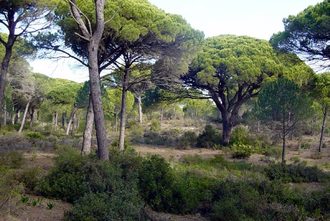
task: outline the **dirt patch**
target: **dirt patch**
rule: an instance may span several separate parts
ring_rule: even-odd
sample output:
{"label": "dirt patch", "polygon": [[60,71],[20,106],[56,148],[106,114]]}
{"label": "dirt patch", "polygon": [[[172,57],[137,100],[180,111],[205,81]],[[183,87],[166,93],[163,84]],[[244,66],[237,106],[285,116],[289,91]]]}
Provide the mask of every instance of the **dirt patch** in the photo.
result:
{"label": "dirt patch", "polygon": [[160,147],[143,145],[137,145],[139,146],[134,146],[134,149],[142,156],[155,155],[159,155],[163,157],[168,160],[179,160],[186,156],[192,156],[197,155],[203,158],[211,158],[217,155],[222,154],[223,154],[223,150],[215,150],[202,148],[188,149],[182,150],[171,148]]}
{"label": "dirt patch", "polygon": [[32,152],[30,153],[24,153],[24,155],[23,155],[26,160],[25,164],[27,168],[36,167],[43,168],[41,169],[48,170],[53,167],[54,163],[54,159],[56,156],[56,154],[55,153],[45,152]]}
{"label": "dirt patch", "polygon": [[165,213],[157,212],[154,211],[149,208],[145,208],[145,212],[148,218],[153,221],[206,221],[207,219],[198,215],[177,215]]}
{"label": "dirt patch", "polygon": [[[71,209],[72,205],[63,201],[57,200],[48,199],[31,195],[27,195],[28,201],[24,203],[20,201],[16,202],[13,206],[12,204],[10,212],[0,214],[0,221],[59,221],[63,220],[65,212]],[[35,206],[33,202],[38,202]]]}

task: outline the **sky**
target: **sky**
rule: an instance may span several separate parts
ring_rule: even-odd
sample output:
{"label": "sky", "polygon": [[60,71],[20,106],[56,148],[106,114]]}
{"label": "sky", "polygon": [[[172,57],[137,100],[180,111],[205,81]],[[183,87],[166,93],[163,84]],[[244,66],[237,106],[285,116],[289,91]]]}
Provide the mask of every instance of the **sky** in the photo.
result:
{"label": "sky", "polygon": [[[272,34],[283,30],[283,25],[282,20],[290,15],[295,15],[309,6],[314,5],[323,0],[148,0],[153,4],[169,13],[179,14],[184,17],[189,24],[194,28],[203,31],[206,37],[216,36],[222,34],[245,35],[261,39],[269,40]],[[88,73],[86,68],[81,66],[77,63],[70,59],[51,60],[47,59],[39,59],[30,62],[34,72],[42,73],[51,77],[62,78],[82,82],[88,79]]]}

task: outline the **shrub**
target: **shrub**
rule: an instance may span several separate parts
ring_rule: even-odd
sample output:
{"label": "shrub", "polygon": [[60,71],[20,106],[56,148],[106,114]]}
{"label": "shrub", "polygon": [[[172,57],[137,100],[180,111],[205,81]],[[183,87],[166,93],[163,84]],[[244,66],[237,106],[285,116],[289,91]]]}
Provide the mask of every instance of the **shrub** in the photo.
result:
{"label": "shrub", "polygon": [[173,146],[177,146],[178,144],[178,135],[181,132],[177,131],[179,130],[173,129],[172,130],[164,131],[158,133],[158,132],[149,131],[144,134],[144,142],[147,144],[160,145]]}
{"label": "shrub", "polygon": [[29,132],[25,133],[25,136],[30,139],[33,140],[44,139],[44,136],[39,132]]}
{"label": "shrub", "polygon": [[48,175],[43,178],[39,184],[39,191],[44,195],[62,199],[69,202],[73,202],[90,192],[111,192],[112,189],[115,182],[120,179],[120,171],[113,166],[106,162],[103,162],[85,157],[80,156],[79,153],[70,150],[60,154],[56,160],[55,165]]}
{"label": "shrub", "polygon": [[56,160],[55,166],[46,177],[42,179],[39,185],[39,191],[44,195],[58,198],[70,202],[74,202],[73,210],[66,215],[67,220],[134,220],[139,216],[142,206],[137,185],[138,181],[138,176],[137,169],[139,160],[132,151],[125,151],[124,153],[114,152],[109,155],[112,157],[111,161],[100,161],[93,156],[89,157],[83,157],[73,150],[69,149],[62,152]]}
{"label": "shrub", "polygon": [[19,181],[23,183],[25,187],[29,189],[30,191],[34,191],[41,179],[42,179],[44,172],[41,168],[37,167],[33,167],[35,168],[30,168],[23,170],[18,179]]}
{"label": "shrub", "polygon": [[258,207],[261,202],[261,198],[257,190],[250,185],[246,183],[242,182],[235,182],[227,180],[221,182],[214,188],[213,193],[213,201],[211,211],[211,220],[254,220],[254,218],[259,216]]}
{"label": "shrub", "polygon": [[161,125],[159,121],[160,120],[154,119],[151,121],[150,130],[150,131],[155,132],[156,132],[160,131],[161,127]]}
{"label": "shrub", "polygon": [[16,169],[21,168],[24,162],[24,158],[22,153],[20,152],[14,151],[12,151],[10,152],[1,153],[0,156],[0,165],[6,167],[13,169]]}
{"label": "shrub", "polygon": [[143,142],[144,129],[142,125],[140,124],[133,124],[130,128],[129,133],[130,131],[130,138],[132,142],[141,143]]}
{"label": "shrub", "polygon": [[271,180],[279,180],[283,182],[319,182],[327,175],[316,167],[310,167],[306,166],[302,163],[297,163],[299,164],[282,165],[284,164],[273,164],[266,168],[265,169],[266,174],[269,178]]}
{"label": "shrub", "polygon": [[178,145],[182,148],[192,147],[196,146],[197,141],[197,137],[196,133],[191,131],[188,131],[184,133],[179,139],[179,143]]}
{"label": "shrub", "polygon": [[172,211],[171,203],[173,198],[174,175],[169,165],[163,158],[156,156],[151,156],[143,161],[141,167],[139,171],[139,185],[140,193],[145,202],[149,205],[154,209],[158,211]]}
{"label": "shrub", "polygon": [[84,196],[77,201],[70,212],[66,213],[65,220],[72,221],[86,221],[113,220],[142,220],[141,218],[142,204],[139,198],[137,197],[136,192],[125,189],[120,189],[122,190],[117,190],[111,195],[104,193],[90,193]]}
{"label": "shrub", "polygon": [[176,174],[176,178],[174,187],[176,195],[176,199],[173,206],[176,210],[175,213],[185,214],[186,213],[195,213],[200,211],[203,212],[208,209],[205,205],[207,205],[210,201],[212,197],[212,190],[216,180],[204,177],[199,174],[195,174],[188,172],[186,173],[180,173]]}
{"label": "shrub", "polygon": [[197,141],[197,145],[198,147],[202,147],[211,148],[219,145],[221,141],[221,137],[219,133],[210,125],[206,125],[204,131],[198,136]]}
{"label": "shrub", "polygon": [[240,144],[236,143],[232,145],[231,148],[233,152],[232,155],[233,158],[244,159],[250,157],[251,155],[254,151],[252,146],[250,145],[244,144]]}
{"label": "shrub", "polygon": [[324,217],[324,220],[328,220],[330,217],[330,189],[326,188],[325,190],[316,192],[312,192],[310,195],[305,198],[304,206],[307,211],[321,220],[323,220],[319,218]]}
{"label": "shrub", "polygon": [[244,127],[237,127],[233,129],[231,137],[231,143],[236,143],[249,144],[250,142],[249,134],[248,130]]}

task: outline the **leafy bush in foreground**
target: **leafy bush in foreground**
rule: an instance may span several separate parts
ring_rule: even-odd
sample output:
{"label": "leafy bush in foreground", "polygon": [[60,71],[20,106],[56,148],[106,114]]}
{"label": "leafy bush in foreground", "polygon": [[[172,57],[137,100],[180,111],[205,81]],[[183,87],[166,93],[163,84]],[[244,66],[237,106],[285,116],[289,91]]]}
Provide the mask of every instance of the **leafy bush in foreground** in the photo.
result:
{"label": "leafy bush in foreground", "polygon": [[[74,220],[134,220],[139,217],[142,207],[142,202],[139,195],[137,183],[138,176],[136,167],[130,168],[131,162],[123,162],[127,158],[123,157],[114,157],[113,163],[99,160],[89,157],[83,157],[73,151],[68,151],[61,154],[56,160],[55,166],[51,171],[39,184],[39,192],[44,195],[61,199],[70,202],[74,202],[73,211],[67,214],[67,220]],[[105,209],[105,205],[110,206]],[[94,219],[87,217],[95,217]]]}

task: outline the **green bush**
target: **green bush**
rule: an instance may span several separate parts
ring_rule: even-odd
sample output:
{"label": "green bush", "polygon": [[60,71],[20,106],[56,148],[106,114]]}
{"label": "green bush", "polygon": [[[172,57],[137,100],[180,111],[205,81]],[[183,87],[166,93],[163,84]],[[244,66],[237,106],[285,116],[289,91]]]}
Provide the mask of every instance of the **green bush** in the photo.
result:
{"label": "green bush", "polygon": [[26,135],[25,136],[30,139],[37,140],[44,139],[44,135],[43,135],[39,132],[28,132],[24,134]]}
{"label": "green bush", "polygon": [[144,129],[142,125],[140,124],[133,124],[130,128],[129,130],[130,134],[130,138],[132,142],[139,143],[143,143]]}
{"label": "green bush", "polygon": [[211,148],[215,147],[219,145],[221,141],[221,137],[219,133],[210,125],[206,125],[204,131],[198,136],[197,141],[197,147]]}
{"label": "green bush", "polygon": [[237,127],[233,129],[231,137],[231,143],[237,143],[248,144],[252,141],[250,139],[248,130],[244,127]]}
{"label": "green bush", "polygon": [[71,211],[66,213],[65,220],[72,221],[88,221],[111,220],[143,220],[141,215],[142,213],[142,203],[138,197],[135,191],[130,191],[130,189],[116,189],[111,195],[104,193],[91,193],[87,194],[78,200],[74,205]]}
{"label": "green bush", "polygon": [[305,209],[312,215],[317,218],[321,220],[329,220],[330,216],[330,189],[329,187],[322,191],[314,192],[313,192],[308,196],[303,199],[305,199],[304,204]]}
{"label": "green bush", "polygon": [[44,195],[57,198],[74,203],[73,210],[66,215],[66,220],[135,220],[140,214],[142,203],[139,196],[138,185],[138,169],[140,160],[134,152],[128,150],[123,153],[113,151],[110,153],[111,161],[100,161],[93,156],[87,157],[80,156],[78,152],[69,149],[61,152],[56,160],[55,165],[48,175],[41,180],[38,186],[39,192]]}
{"label": "green bush", "polygon": [[253,147],[250,145],[238,143],[236,143],[231,146],[232,152],[232,156],[233,158],[244,159],[250,157],[252,153],[254,153]]}
{"label": "green bush", "polygon": [[176,129],[166,130],[168,131],[157,132],[149,131],[144,134],[144,141],[146,144],[159,145],[166,146],[170,146],[175,147],[173,146],[178,146],[178,138],[180,133],[181,132]]}
{"label": "green bush", "polygon": [[266,168],[265,167],[265,172],[267,176],[268,176],[270,180],[279,180],[283,182],[296,182],[294,183],[303,182],[319,182],[328,175],[323,172],[316,167],[310,167],[306,166],[302,163],[297,163],[299,164],[282,165],[284,164],[273,164]]}
{"label": "green bush", "polygon": [[20,152],[14,151],[10,151],[12,152],[5,152],[0,154],[0,165],[4,167],[7,167],[11,169],[16,169],[21,168],[24,162],[24,158],[22,153]]}
{"label": "green bush", "polygon": [[145,202],[149,205],[154,209],[158,211],[172,211],[173,208],[171,204],[173,200],[174,194],[173,194],[175,178],[172,170],[167,162],[162,158],[158,156],[151,156],[143,161],[141,167],[139,171],[139,185],[140,193]]}
{"label": "green bush", "polygon": [[175,207],[176,211],[173,212],[182,214],[191,213],[195,213],[204,211],[206,206],[210,201],[212,197],[212,190],[216,180],[204,177],[199,174],[195,174],[188,172],[186,173],[177,173],[174,187],[176,195]]}
{"label": "green bush", "polygon": [[196,146],[197,141],[197,137],[196,133],[191,131],[188,131],[184,133],[179,139],[179,144],[178,144],[181,148],[194,147]]}
{"label": "green bush", "polygon": [[24,169],[20,175],[19,176],[18,180],[23,183],[26,188],[31,191],[34,191],[38,184],[42,178],[44,174],[44,172],[41,168],[37,167],[32,168]]}
{"label": "green bush", "polygon": [[154,119],[151,121],[150,130],[150,131],[155,132],[156,132],[160,131],[161,127],[160,121],[158,119]]}
{"label": "green bush", "polygon": [[227,180],[219,183],[213,190],[213,196],[211,210],[211,220],[253,220],[260,215],[258,211],[258,208],[261,203],[261,198],[257,190],[250,185],[246,183],[242,182],[235,182]]}

